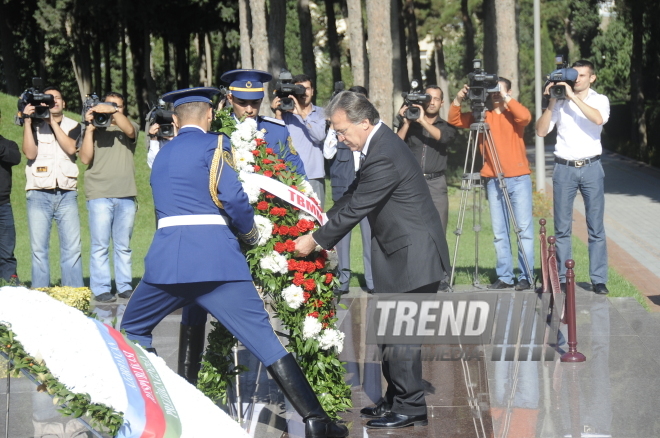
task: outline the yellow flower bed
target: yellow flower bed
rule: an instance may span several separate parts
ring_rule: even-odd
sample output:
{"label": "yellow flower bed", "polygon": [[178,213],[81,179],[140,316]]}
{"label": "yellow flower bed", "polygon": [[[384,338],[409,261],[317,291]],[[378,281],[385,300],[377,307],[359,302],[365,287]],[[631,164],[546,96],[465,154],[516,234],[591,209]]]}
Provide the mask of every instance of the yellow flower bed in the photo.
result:
{"label": "yellow flower bed", "polygon": [[86,287],[77,288],[65,286],[60,287],[40,288],[35,289],[46,293],[53,298],[69,306],[77,309],[87,314],[89,310],[92,293],[90,289]]}

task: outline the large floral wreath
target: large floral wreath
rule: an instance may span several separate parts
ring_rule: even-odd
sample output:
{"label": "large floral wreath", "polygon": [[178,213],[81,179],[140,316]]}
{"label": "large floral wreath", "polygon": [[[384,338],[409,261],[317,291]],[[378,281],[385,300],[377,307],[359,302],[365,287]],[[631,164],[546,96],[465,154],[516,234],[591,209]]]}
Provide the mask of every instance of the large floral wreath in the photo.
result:
{"label": "large floral wreath", "polygon": [[[293,166],[279,157],[264,139],[264,132],[257,130],[256,120],[249,118],[238,124],[227,109],[218,112],[212,129],[227,134],[231,138],[234,166],[243,184],[243,188],[255,210],[255,221],[260,233],[260,239],[254,247],[244,245],[242,249],[250,267],[255,283],[268,298],[277,316],[288,330],[288,348],[296,357],[325,410],[332,415],[351,407],[350,388],[344,381],[344,369],[338,357],[343,347],[344,334],[337,329],[336,304],[333,292],[338,283],[334,273],[337,267],[336,252],[319,249],[306,257],[296,257],[294,239],[317,228],[318,224],[313,216],[290,204],[256,185],[250,174],[257,174],[271,178],[302,193],[318,205],[318,199],[308,181],[294,170]],[[231,358],[231,348],[235,342],[231,334],[218,323],[214,323],[214,329],[209,335],[209,344],[200,374],[198,386],[209,398],[226,400],[226,388],[234,376],[244,369],[234,369]],[[288,146],[280,144],[280,151]]]}

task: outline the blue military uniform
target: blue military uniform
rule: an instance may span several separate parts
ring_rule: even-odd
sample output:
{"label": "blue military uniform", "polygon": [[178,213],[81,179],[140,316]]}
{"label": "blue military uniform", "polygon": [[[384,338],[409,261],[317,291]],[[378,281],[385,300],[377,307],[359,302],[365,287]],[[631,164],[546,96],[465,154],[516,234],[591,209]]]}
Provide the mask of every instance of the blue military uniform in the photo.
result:
{"label": "blue military uniform", "polygon": [[[146,347],[151,348],[151,331],[161,320],[175,310],[191,303],[196,303],[214,316],[267,366],[288,354],[273,331],[262,301],[255,289],[245,257],[241,252],[236,235],[250,243],[255,243],[259,236],[254,223],[254,212],[231,164],[231,147],[228,137],[204,132],[201,128],[191,125],[180,130],[179,135],[161,149],[153,165],[151,183],[159,226],[145,260],[145,275],[133,294],[125,311],[121,327],[126,330],[127,336]],[[222,145],[222,155],[225,161],[218,184],[217,195],[221,208],[215,204],[209,191],[210,171],[219,139]],[[218,89],[199,88],[175,92],[175,105],[199,101],[194,98],[212,93]]]}
{"label": "blue military uniform", "polygon": [[275,118],[262,116],[256,116],[258,130],[266,129],[264,139],[273,150],[279,157],[294,166],[297,173],[305,175],[304,165],[300,156],[295,150],[292,143],[289,131],[283,121]]}

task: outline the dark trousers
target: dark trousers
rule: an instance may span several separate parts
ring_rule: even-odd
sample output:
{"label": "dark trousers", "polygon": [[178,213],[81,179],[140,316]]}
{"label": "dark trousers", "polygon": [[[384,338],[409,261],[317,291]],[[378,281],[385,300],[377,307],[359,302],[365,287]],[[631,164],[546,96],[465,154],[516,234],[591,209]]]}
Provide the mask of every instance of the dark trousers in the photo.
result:
{"label": "dark trousers", "polygon": [[10,281],[12,275],[17,275],[17,262],[14,253],[16,238],[15,226],[12,208],[10,203],[0,205],[0,278]]}
{"label": "dark trousers", "polygon": [[[406,415],[421,415],[427,412],[422,376],[421,345],[384,344],[380,346],[382,355],[382,371],[388,385],[385,396],[386,402],[391,403],[393,412]],[[438,293],[439,281],[408,292],[411,293]]]}
{"label": "dark trousers", "polygon": [[446,176],[442,174],[442,176],[427,181],[433,202],[440,216],[444,234],[446,234],[448,223],[448,194]]}

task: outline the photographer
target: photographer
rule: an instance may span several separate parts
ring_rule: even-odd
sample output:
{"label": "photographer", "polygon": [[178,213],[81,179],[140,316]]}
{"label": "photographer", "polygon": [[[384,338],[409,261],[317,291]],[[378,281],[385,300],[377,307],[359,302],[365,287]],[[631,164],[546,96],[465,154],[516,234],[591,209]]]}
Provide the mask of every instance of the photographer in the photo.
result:
{"label": "photographer", "polygon": [[[112,294],[109,255],[110,238],[113,242],[116,289],[120,298],[129,298],[132,293],[131,250],[130,245],[136,210],[137,187],[135,180],[134,155],[139,127],[136,123],[129,120],[124,114],[125,100],[121,94],[111,92],[104,97],[105,104],[99,104],[88,110],[84,117],[86,126],[80,153],[81,162],[89,166],[85,172],[85,191],[89,216],[91,244],[90,271],[90,286],[97,302],[113,302],[117,298]],[[110,126],[106,128],[96,128],[93,123],[95,113],[110,115],[112,119]]]}
{"label": "photographer", "polygon": [[[578,188],[584,200],[587,226],[589,234],[589,268],[593,291],[598,294],[610,293],[606,286],[608,275],[607,250],[604,223],[604,172],[600,161],[602,150],[600,138],[602,127],[609,119],[610,107],[608,98],[591,89],[591,85],[596,79],[594,66],[590,61],[580,60],[571,65],[579,73],[573,87],[564,82],[556,84],[565,87],[566,100],[549,99],[549,105],[537,122],[536,127],[537,136],[544,137],[553,130],[555,124],[558,130],[555,148],[555,164],[553,175],[554,224],[560,281],[564,285],[566,271],[565,262],[572,257],[571,237],[572,233],[573,205]],[[549,93],[550,84],[546,87],[545,94]]]}
{"label": "photographer", "polygon": [[293,77],[293,83],[301,85],[305,90],[304,95],[291,95],[295,106],[293,112],[282,111],[278,108],[282,99],[275,97],[271,104],[271,109],[276,113],[276,118],[284,121],[291,135],[295,148],[299,153],[305,168],[307,177],[320,201],[322,209],[324,207],[325,195],[325,176],[323,150],[323,146],[326,135],[326,122],[323,109],[312,104],[312,99],[314,95],[314,90],[311,78],[306,75],[302,74]]}
{"label": "photographer", "polygon": [[21,155],[16,143],[7,139],[0,135],[0,278],[11,284],[18,285],[17,268],[17,263],[14,253],[16,238],[15,225],[13,213],[10,201],[10,197],[12,186],[12,167],[20,163],[21,159]]}
{"label": "photographer", "polygon": [[413,104],[412,106],[417,107],[422,115],[417,120],[411,120],[405,117],[406,111],[409,107],[404,104],[399,111],[397,118],[399,123],[397,134],[410,148],[421,167],[428,185],[435,206],[440,216],[443,230],[446,234],[448,218],[448,205],[447,186],[445,174],[447,164],[448,146],[451,145],[456,135],[456,129],[439,117],[439,112],[443,102],[443,92],[437,85],[429,85],[424,92],[432,98],[423,105]]}
{"label": "photographer", "polygon": [[80,223],[77,199],[77,179],[79,171],[76,162],[76,141],[80,135],[80,124],[62,114],[66,104],[59,89],[55,87],[44,88],[44,94],[52,95],[54,104],[50,109],[49,117],[42,119],[32,117],[35,113],[35,106],[28,104],[22,110],[24,117],[23,152],[28,160],[26,168],[26,190],[28,221],[32,254],[32,288],[50,287],[50,272],[49,253],[50,233],[53,219],[57,222],[60,245],[61,284],[64,286],[83,287]]}
{"label": "photographer", "polygon": [[157,122],[149,126],[148,133],[149,138],[147,160],[147,165],[151,168],[154,160],[161,148],[176,136],[176,130],[174,136],[168,137],[161,137],[157,136],[160,126]]}
{"label": "photographer", "polygon": [[[489,124],[498,158],[493,156],[480,144],[485,163],[480,173],[482,178],[487,179],[487,189],[497,260],[496,271],[498,279],[488,287],[493,290],[513,287],[514,273],[511,249],[509,212],[495,170],[495,160],[499,160],[517,224],[521,230],[520,237],[524,253],[518,248],[518,266],[521,271],[515,289],[519,291],[530,289],[532,280],[524,271],[524,254],[526,256],[532,276],[534,263],[534,239],[532,217],[532,184],[523,136],[524,128],[531,122],[531,114],[528,109],[511,97],[511,84],[509,80],[501,77],[498,79],[500,91],[489,93],[486,101],[485,122]],[[472,112],[461,113],[460,107],[470,88],[465,84],[457,95],[450,108],[448,120],[454,126],[468,128],[476,121]]]}

